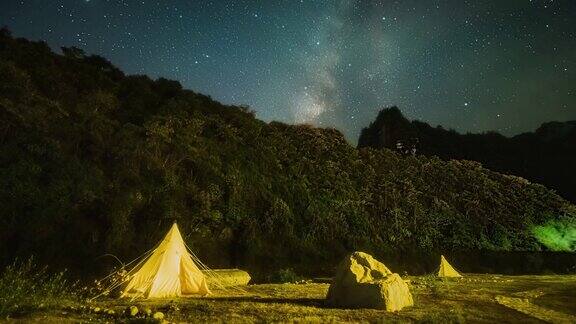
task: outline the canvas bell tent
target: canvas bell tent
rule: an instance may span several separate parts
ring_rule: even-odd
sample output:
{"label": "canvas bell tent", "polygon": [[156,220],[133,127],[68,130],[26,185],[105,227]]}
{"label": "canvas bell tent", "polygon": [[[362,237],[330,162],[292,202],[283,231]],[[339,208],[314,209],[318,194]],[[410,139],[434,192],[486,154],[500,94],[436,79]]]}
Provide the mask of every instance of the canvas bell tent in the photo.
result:
{"label": "canvas bell tent", "polygon": [[121,297],[144,298],[161,298],[180,297],[188,295],[206,295],[210,293],[205,276],[199,268],[202,264],[192,253],[188,251],[178,227],[175,222],[169,231],[157,247],[150,252],[148,257],[139,262],[133,269],[128,272],[126,279],[127,282],[121,293]]}
{"label": "canvas bell tent", "polygon": [[462,277],[461,274],[452,267],[443,255],[441,255],[440,264],[438,272],[438,276],[441,277]]}

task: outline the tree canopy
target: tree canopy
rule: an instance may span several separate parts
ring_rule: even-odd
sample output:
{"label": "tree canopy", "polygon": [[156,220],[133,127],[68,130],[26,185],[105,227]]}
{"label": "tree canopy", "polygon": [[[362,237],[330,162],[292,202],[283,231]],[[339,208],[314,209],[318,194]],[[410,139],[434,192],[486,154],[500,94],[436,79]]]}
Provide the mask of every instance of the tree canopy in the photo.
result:
{"label": "tree canopy", "polygon": [[560,195],[571,201],[576,203],[576,174],[573,170],[576,163],[576,121],[558,122],[549,122],[541,125],[535,132],[525,133],[509,138],[495,132],[489,132],[481,134],[460,134],[452,130],[447,130],[441,126],[433,127],[426,123],[417,120],[411,121],[404,117],[397,107],[392,107],[381,110],[376,119],[369,127],[364,128],[359,139],[358,147],[386,148],[396,150],[398,143],[414,145],[415,152],[429,156],[437,156],[445,160],[456,159],[466,159],[480,162],[489,169],[500,172],[520,176],[558,191]]}
{"label": "tree canopy", "polygon": [[390,150],[358,149],[348,144],[339,130],[261,121],[245,106],[224,106],[207,96],[183,89],[179,82],[136,75],[127,76],[103,57],[89,56],[77,49],[63,50],[64,55],[54,54],[45,43],[13,38],[6,30],[0,31],[0,256],[5,263],[18,256],[33,254],[42,261],[59,264],[83,272],[97,271],[95,259],[108,252],[128,260],[141,254],[157,242],[174,220],[178,221],[186,240],[208,264],[214,266],[284,267],[307,262],[328,268],[347,251],[364,250],[378,255],[394,251],[487,249],[512,251],[543,249],[529,229],[534,225],[576,216],[575,207],[541,185],[487,170],[478,163],[421,156],[402,156]]}

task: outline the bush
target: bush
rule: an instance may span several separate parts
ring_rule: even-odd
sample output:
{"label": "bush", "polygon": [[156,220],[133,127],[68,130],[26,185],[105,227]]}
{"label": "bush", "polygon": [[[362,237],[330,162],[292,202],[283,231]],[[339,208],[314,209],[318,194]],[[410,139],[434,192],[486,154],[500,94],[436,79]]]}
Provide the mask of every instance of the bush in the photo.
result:
{"label": "bush", "polygon": [[295,283],[302,280],[302,277],[298,276],[292,269],[288,268],[287,269],[283,269],[279,270],[270,277],[270,281],[276,283]]}
{"label": "bush", "polygon": [[46,268],[40,268],[34,264],[33,260],[31,257],[28,261],[20,263],[16,262],[5,268],[0,277],[0,318],[17,315],[21,315],[32,312],[39,309],[60,305],[77,301],[78,298],[73,291],[76,285],[69,282],[64,278],[64,272],[60,272],[55,274],[50,274]]}

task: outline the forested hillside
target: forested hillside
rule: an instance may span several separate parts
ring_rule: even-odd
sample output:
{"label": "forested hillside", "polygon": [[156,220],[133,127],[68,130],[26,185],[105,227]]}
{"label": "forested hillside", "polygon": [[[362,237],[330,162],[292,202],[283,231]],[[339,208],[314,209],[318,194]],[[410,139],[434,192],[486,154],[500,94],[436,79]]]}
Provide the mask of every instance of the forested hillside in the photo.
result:
{"label": "forested hillside", "polygon": [[516,175],[544,185],[555,190],[563,197],[576,203],[576,121],[558,122],[549,122],[541,125],[535,132],[525,133],[509,138],[495,132],[479,134],[462,134],[440,127],[432,127],[426,123],[414,120],[410,121],[404,117],[398,108],[393,107],[382,110],[373,123],[362,131],[358,145],[360,147],[387,148],[396,150],[398,142],[416,149],[417,154],[421,154],[429,156],[437,156],[445,160],[456,159],[463,159],[481,162],[486,168],[503,173]]}
{"label": "forested hillside", "polygon": [[98,271],[99,256],[109,252],[127,261],[149,250],[176,219],[188,243],[209,266],[242,266],[250,269],[295,267],[299,264],[332,265],[347,251],[360,249],[379,255],[409,251],[502,250],[539,250],[544,248],[531,234],[530,228],[553,219],[575,220],[576,208],[543,186],[485,169],[478,163],[466,161],[444,161],[423,156],[402,156],[389,150],[355,149],[338,130],[260,122],[246,107],[225,106],[204,95],[183,89],[178,82],[164,79],[152,80],[145,76],[127,76],[102,57],[85,55],[82,51],[71,47],[55,55],[45,43],[13,38],[7,30],[0,31],[0,256],[3,264],[33,254],[41,261],[84,273]]}

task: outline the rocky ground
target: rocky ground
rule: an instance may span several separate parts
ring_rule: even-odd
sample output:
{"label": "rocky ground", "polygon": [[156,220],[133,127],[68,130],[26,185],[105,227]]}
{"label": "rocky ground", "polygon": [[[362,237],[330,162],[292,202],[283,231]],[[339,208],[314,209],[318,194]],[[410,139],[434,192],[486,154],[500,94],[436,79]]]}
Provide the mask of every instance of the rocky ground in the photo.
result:
{"label": "rocky ground", "polygon": [[[60,308],[36,312],[11,321],[64,322],[159,322],[152,316],[163,317],[163,321],[176,322],[225,322],[229,323],[262,322],[368,322],[384,321],[389,322],[520,322],[527,323],[550,322],[576,322],[576,275],[521,276],[468,275],[461,279],[441,280],[431,276],[407,277],[416,304],[397,313],[367,309],[337,309],[325,307],[324,301],[329,285],[324,283],[251,285],[238,290],[219,290],[209,297],[151,301],[101,300],[84,305],[64,305]],[[135,305],[139,312],[133,316],[126,310]]]}

